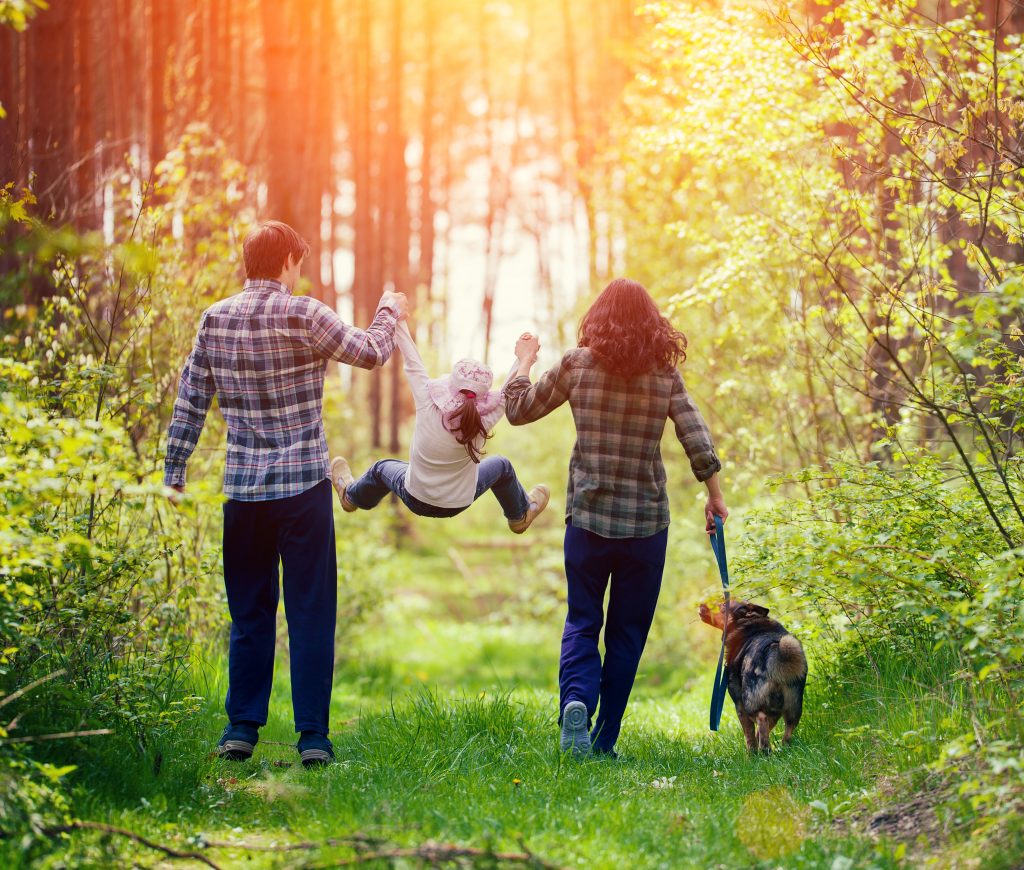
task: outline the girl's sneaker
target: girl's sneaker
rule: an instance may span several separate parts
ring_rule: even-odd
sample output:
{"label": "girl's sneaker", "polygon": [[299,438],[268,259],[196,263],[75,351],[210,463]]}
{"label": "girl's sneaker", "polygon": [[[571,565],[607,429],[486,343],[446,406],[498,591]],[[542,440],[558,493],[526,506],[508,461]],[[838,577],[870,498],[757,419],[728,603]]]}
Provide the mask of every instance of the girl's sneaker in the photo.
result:
{"label": "girl's sneaker", "polygon": [[347,460],[342,457],[336,457],[330,462],[330,474],[333,485],[339,497],[343,510],[347,512],[354,512],[359,508],[347,499],[346,492],[347,488],[354,483],[354,478]]}
{"label": "girl's sneaker", "polygon": [[526,514],[521,519],[508,521],[509,528],[516,534],[521,534],[525,532],[536,518],[547,507],[550,496],[550,491],[546,485],[540,484],[533,487],[528,495],[530,506]]}

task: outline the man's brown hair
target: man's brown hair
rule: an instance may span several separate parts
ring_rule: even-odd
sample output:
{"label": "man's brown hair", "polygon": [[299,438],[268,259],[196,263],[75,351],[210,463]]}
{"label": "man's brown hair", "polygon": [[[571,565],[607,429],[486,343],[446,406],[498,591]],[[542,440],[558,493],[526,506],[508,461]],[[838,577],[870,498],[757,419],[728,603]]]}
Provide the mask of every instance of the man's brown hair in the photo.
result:
{"label": "man's brown hair", "polygon": [[291,227],[279,221],[268,221],[249,232],[243,243],[243,257],[247,279],[278,279],[286,265],[289,254],[297,261],[308,255],[310,251],[308,243]]}

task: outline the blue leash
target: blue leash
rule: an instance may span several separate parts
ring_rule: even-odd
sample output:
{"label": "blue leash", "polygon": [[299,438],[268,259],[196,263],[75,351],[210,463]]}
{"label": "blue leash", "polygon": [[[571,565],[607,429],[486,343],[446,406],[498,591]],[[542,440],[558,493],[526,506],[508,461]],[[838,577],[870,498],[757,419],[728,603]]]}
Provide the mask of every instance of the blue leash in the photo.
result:
{"label": "blue leash", "polygon": [[714,516],[715,531],[708,536],[719,568],[724,595],[724,620],[722,636],[722,644],[713,686],[710,710],[710,730],[718,731],[727,690],[728,680],[728,667],[725,663],[726,635],[728,628],[730,594],[723,521],[718,515]]}

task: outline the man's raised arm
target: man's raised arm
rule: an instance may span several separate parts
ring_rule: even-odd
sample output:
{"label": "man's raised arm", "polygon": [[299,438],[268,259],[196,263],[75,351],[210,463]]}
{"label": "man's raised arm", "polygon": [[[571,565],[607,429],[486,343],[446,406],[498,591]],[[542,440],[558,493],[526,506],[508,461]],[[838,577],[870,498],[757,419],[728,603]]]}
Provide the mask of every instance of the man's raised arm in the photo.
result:
{"label": "man's raised arm", "polygon": [[395,346],[395,329],[397,322],[407,315],[407,302],[404,294],[387,292],[381,298],[374,318],[366,331],[347,324],[327,306],[314,300],[310,311],[308,331],[310,344],[314,351],[321,356],[364,369],[372,369],[383,365],[390,358]]}

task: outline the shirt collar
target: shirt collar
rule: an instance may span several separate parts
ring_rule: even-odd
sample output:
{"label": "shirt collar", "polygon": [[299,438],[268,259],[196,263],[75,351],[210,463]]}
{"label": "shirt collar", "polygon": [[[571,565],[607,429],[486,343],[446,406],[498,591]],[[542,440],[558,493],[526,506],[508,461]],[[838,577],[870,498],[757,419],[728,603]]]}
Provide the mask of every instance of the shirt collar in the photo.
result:
{"label": "shirt collar", "polygon": [[291,296],[291,290],[282,283],[273,279],[246,279],[243,286],[243,292],[247,290],[277,292],[281,292]]}

